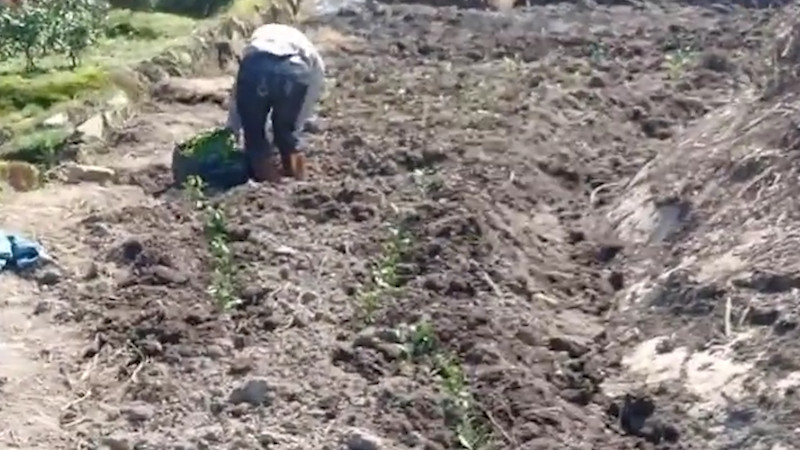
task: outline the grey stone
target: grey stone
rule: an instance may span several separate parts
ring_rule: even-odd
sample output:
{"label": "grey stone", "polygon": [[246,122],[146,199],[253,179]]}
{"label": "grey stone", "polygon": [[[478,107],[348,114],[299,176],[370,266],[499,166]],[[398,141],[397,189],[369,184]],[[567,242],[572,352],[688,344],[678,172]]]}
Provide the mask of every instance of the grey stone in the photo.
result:
{"label": "grey stone", "polygon": [[100,450],[132,450],[133,448],[127,436],[121,435],[116,435],[103,438],[101,442]]}
{"label": "grey stone", "polygon": [[155,415],[155,409],[152,405],[142,402],[136,402],[128,405],[121,410],[122,414],[131,422],[140,422],[148,420]]}
{"label": "grey stone", "polygon": [[380,450],[384,448],[383,444],[379,438],[365,431],[356,429],[353,429],[348,432],[345,442],[346,450]]}
{"label": "grey stone", "polygon": [[93,182],[98,183],[104,183],[114,180],[116,174],[114,170],[109,168],[98,166],[75,164],[66,164],[62,167],[62,171],[65,181],[68,183]]}
{"label": "grey stone", "polygon": [[103,140],[105,136],[106,124],[105,119],[102,112],[91,117],[77,127],[77,131],[86,137]]}
{"label": "grey stone", "polygon": [[45,270],[39,273],[37,277],[37,282],[41,285],[47,286],[51,286],[59,283],[62,278],[62,274],[58,270],[54,269],[48,269],[50,270]]}
{"label": "grey stone", "polygon": [[236,405],[243,403],[247,403],[254,406],[267,405],[272,402],[272,398],[270,394],[272,390],[266,381],[262,379],[254,379],[248,381],[241,386],[232,391],[228,399],[229,403]]}

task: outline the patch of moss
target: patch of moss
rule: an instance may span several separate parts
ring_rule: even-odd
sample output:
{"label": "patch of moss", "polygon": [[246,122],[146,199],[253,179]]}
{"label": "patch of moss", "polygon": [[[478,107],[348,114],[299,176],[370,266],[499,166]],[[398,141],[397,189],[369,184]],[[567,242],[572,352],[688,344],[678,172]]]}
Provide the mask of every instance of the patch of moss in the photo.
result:
{"label": "patch of moss", "polygon": [[10,143],[9,147],[15,149],[2,155],[2,159],[27,162],[45,168],[49,168],[54,166],[60,161],[60,154],[65,142],[71,133],[68,129],[58,129],[37,130],[17,137]]}
{"label": "patch of moss", "polygon": [[97,91],[107,88],[111,82],[108,73],[104,68],[93,66],[79,68],[73,71],[58,70],[43,74],[8,74],[0,76],[0,118],[13,112],[34,111],[47,109],[56,104],[75,99],[87,91]]}

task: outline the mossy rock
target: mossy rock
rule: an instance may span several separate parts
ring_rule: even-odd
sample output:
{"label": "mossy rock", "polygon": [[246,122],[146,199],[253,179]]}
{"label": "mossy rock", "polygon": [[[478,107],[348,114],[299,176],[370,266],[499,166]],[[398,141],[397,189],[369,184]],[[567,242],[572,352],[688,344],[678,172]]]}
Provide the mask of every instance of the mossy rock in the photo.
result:
{"label": "mossy rock", "polygon": [[214,129],[202,133],[176,146],[173,152],[172,168],[174,180],[178,185],[183,186],[189,178],[195,176],[201,178],[209,186],[225,189],[246,183],[249,177],[248,170],[244,153],[237,149],[232,133],[225,129]]}

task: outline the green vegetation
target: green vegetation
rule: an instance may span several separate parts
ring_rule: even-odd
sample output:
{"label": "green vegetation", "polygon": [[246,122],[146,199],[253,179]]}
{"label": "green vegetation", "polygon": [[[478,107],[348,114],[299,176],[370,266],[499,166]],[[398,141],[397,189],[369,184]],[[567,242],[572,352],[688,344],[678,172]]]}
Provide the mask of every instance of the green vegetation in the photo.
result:
{"label": "green vegetation", "polygon": [[218,159],[214,156],[221,155],[221,161],[229,161],[235,159],[238,153],[233,132],[224,128],[205,131],[180,144],[179,150],[183,155],[192,157],[198,160]]}
{"label": "green vegetation", "polygon": [[[19,48],[24,45],[39,46],[29,50],[26,57],[8,57],[0,63],[0,119],[5,126],[25,118],[36,116],[55,105],[110,88],[112,84],[111,72],[113,68],[148,58],[187,37],[196,23],[191,19],[159,13],[141,13],[119,10],[112,10],[103,24],[103,34],[95,37],[90,48],[77,48],[64,50],[59,46],[47,46],[56,37],[31,40],[34,44],[14,42],[15,38],[6,38],[15,28],[4,30],[0,22],[0,48]],[[55,29],[64,25],[57,21],[48,25]],[[78,62],[78,56],[82,65],[74,67]],[[26,55],[22,52],[16,55]]]}
{"label": "green vegetation", "polygon": [[89,66],[70,71],[45,73],[38,76],[32,77],[19,74],[12,74],[0,76],[0,114],[5,115],[17,112],[23,117],[40,112],[56,104],[73,99],[88,89],[99,90],[107,87],[109,82],[106,72],[95,66]]}
{"label": "green vegetation", "polygon": [[385,244],[380,258],[371,270],[371,278],[365,287],[358,293],[363,320],[368,323],[374,322],[374,316],[380,307],[381,298],[400,286],[401,281],[398,267],[411,242],[410,237],[400,226],[392,226],[390,230],[390,239]]}
{"label": "green vegetation", "polygon": [[41,0],[21,2],[18,6],[0,8],[0,53],[7,57],[15,55],[22,55],[26,73],[37,70],[37,61],[43,55],[55,53],[65,55],[69,60],[71,67],[76,67],[82,54],[90,45],[94,44],[102,32],[108,6],[103,0]]}
{"label": "green vegetation", "polygon": [[[194,30],[212,24],[210,17],[226,9],[252,13],[256,4],[263,4],[264,0],[146,0],[132,1],[82,0],[39,0],[35,2],[23,2],[20,7],[0,6],[0,122],[2,153],[32,153],[48,144],[51,139],[41,139],[40,134],[64,134],[63,130],[40,130],[45,120],[59,113],[81,110],[87,105],[99,105],[122,89],[132,98],[139,96],[140,84],[127,74],[130,66],[158,55],[168,49],[186,43]],[[31,149],[21,147],[32,143]]]}
{"label": "green vegetation", "polygon": [[200,177],[192,176],[187,179],[184,189],[196,210],[202,211],[204,215],[204,227],[209,249],[212,259],[212,279],[208,291],[222,310],[228,311],[242,302],[235,296],[233,279],[235,270],[231,253],[228,243],[227,221],[223,210],[211,204],[205,196],[205,183]]}
{"label": "green vegetation", "polygon": [[27,162],[46,170],[52,168],[59,162],[61,149],[64,147],[63,143],[69,135],[69,131],[62,129],[43,129],[19,136],[14,142],[14,150],[4,155],[4,159]]}
{"label": "green vegetation", "polygon": [[441,346],[433,325],[427,322],[423,321],[414,325],[406,337],[407,347],[407,353],[418,362],[429,365],[439,380],[441,390],[445,395],[444,409],[448,424],[453,433],[457,445],[467,450],[481,450],[490,448],[491,434],[490,428],[485,423],[473,397],[469,392],[468,382],[459,358],[449,352]]}
{"label": "green vegetation", "polygon": [[666,54],[664,60],[664,64],[668,71],[668,75],[670,79],[676,79],[680,77],[686,69],[696,58],[696,52],[690,47],[682,47]]}

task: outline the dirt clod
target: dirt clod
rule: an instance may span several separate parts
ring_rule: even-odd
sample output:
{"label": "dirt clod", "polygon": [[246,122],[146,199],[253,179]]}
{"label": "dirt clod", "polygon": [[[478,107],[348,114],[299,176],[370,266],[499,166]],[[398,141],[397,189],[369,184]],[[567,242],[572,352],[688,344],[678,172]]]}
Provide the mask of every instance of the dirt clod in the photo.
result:
{"label": "dirt clod", "polygon": [[228,398],[228,402],[235,405],[246,403],[252,406],[256,406],[269,405],[272,401],[272,390],[266,380],[260,379],[255,379],[244,382],[241,386],[234,389]]}

